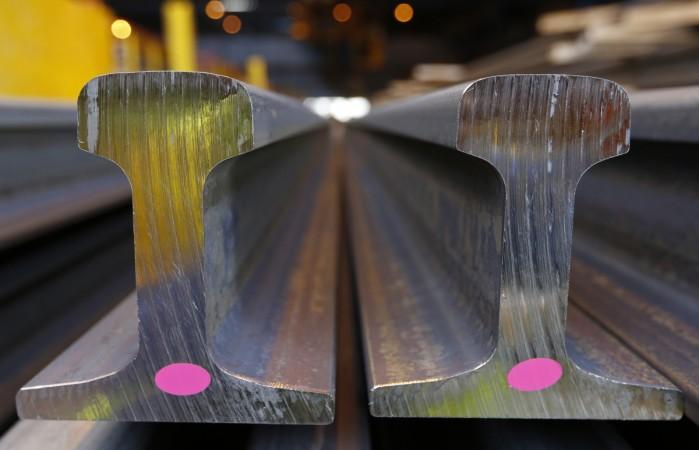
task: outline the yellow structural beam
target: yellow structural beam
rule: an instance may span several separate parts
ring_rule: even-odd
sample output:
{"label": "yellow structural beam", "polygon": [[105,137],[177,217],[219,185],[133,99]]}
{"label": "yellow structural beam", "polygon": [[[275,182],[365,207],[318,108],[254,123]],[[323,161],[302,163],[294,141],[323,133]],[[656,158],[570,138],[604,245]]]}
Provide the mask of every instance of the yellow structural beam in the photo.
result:
{"label": "yellow structural beam", "polygon": [[60,99],[75,99],[86,81],[99,74],[112,71],[114,67],[111,52],[113,40],[110,31],[112,17],[109,9],[100,2],[90,1],[81,2],[66,0],[25,0],[4,2],[0,16],[0,66],[0,96]]}
{"label": "yellow structural beam", "polygon": [[164,28],[164,37],[167,61],[167,65],[169,69],[181,71],[192,71],[196,69],[195,13],[193,3],[187,0],[167,0],[162,7],[162,13]]}

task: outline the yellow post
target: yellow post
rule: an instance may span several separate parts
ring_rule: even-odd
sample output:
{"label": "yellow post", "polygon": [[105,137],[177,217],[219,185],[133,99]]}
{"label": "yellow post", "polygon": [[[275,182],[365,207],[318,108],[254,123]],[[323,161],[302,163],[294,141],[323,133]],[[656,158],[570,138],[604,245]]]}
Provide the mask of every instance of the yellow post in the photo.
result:
{"label": "yellow post", "polygon": [[246,62],[246,81],[255,86],[266,89],[269,88],[266,60],[262,56],[256,55],[251,55]]}
{"label": "yellow post", "polygon": [[167,0],[163,5],[162,10],[165,44],[168,68],[173,70],[186,71],[191,71],[196,70],[195,16],[194,6],[190,0]]}

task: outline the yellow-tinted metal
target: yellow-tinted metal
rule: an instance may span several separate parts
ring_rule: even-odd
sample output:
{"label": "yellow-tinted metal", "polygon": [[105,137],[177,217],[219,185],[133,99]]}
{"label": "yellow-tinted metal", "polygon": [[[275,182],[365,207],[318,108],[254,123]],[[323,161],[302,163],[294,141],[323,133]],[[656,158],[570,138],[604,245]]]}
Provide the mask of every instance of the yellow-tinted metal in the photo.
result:
{"label": "yellow-tinted metal", "polygon": [[167,59],[169,69],[181,71],[187,71],[196,70],[195,18],[194,13],[194,8],[191,2],[186,0],[168,0],[163,4],[162,11]]}
{"label": "yellow-tinted metal", "polygon": [[201,263],[203,243],[203,195],[204,182],[210,170],[220,161],[238,154],[237,143],[242,142],[241,149],[251,146],[251,130],[240,127],[241,122],[250,126],[249,102],[237,98],[245,93],[229,78],[211,76],[205,79],[208,85],[195,90],[185,82],[187,78],[194,78],[199,74],[165,73],[141,77],[123,77],[123,82],[132,85],[127,91],[132,93],[127,102],[122,98],[124,89],[109,89],[114,84],[103,78],[90,82],[80,96],[79,146],[114,162],[127,174],[133,188],[134,230],[135,235],[137,287],[153,283],[174,265],[186,271]]}
{"label": "yellow-tinted metal", "polygon": [[[327,137],[323,130],[308,132],[323,123],[300,104],[254,89],[227,77],[193,72],[139,72],[104,75],[89,82],[80,95],[78,107],[79,147],[119,164],[130,180],[133,194],[137,297],[95,328],[95,332],[36,377],[18,396],[18,411],[23,417],[178,422],[325,423],[331,422],[334,406],[334,310],[337,239],[337,193],[324,146]],[[186,363],[208,373],[211,382],[183,396],[158,382],[158,374]],[[254,148],[260,150],[236,157]]]}

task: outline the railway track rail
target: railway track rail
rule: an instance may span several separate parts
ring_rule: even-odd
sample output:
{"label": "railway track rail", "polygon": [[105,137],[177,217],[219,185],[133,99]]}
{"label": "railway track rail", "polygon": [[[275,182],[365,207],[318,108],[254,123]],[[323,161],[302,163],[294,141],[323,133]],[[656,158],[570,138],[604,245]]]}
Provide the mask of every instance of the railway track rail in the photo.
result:
{"label": "railway track rail", "polygon": [[[0,418],[7,430],[0,440],[0,449],[167,448],[230,442],[247,449],[313,449],[424,448],[440,435],[440,448],[462,448],[464,441],[481,448],[683,448],[697,439],[699,351],[699,233],[698,88],[632,92],[628,98],[615,84],[585,77],[497,77],[391,105],[345,127],[333,123],[332,132],[294,103],[223,78],[197,74],[127,74],[98,79],[83,92],[80,121],[82,148],[119,162],[134,187],[135,263],[128,179],[112,163],[75,149],[75,108],[18,104],[0,107],[2,174],[0,194],[0,318],[3,328],[0,364]],[[236,399],[239,410],[223,407],[228,389],[210,397],[169,395],[154,380],[158,369],[187,361],[214,373],[210,385],[239,380],[249,396]],[[561,365],[562,376],[549,386],[521,386],[510,376],[519,363],[546,358]],[[234,143],[230,160],[212,150],[204,162],[193,149],[212,148],[207,139]],[[189,178],[201,187],[149,200],[144,194],[172,190]],[[17,404],[22,417],[107,420],[97,421],[14,420],[14,395],[24,383]],[[674,419],[656,422],[539,420],[533,418]],[[172,161],[158,149],[177,149],[202,170],[187,172],[190,162]],[[150,93],[153,115],[124,110]],[[286,392],[306,402],[269,405],[264,399]],[[143,139],[162,125],[178,131],[152,142]],[[204,245],[188,239],[199,214]],[[462,417],[529,417],[528,421],[472,419]],[[203,296],[204,285],[236,287]],[[95,127],[122,131],[94,136]],[[69,345],[102,316],[102,320],[73,345]],[[147,176],[157,172],[163,182],[156,186]],[[160,97],[154,85],[177,94]],[[190,422],[239,422],[225,426]],[[201,258],[186,259],[187,247]],[[183,292],[195,299],[189,310]],[[253,138],[229,139],[228,132]]]}

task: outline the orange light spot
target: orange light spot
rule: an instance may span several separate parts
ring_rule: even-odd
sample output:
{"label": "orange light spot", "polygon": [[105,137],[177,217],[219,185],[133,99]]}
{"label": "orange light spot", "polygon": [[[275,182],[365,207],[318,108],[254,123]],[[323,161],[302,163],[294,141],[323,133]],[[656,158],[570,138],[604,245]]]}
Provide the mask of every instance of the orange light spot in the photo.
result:
{"label": "orange light spot", "polygon": [[414,11],[411,5],[407,3],[400,3],[395,7],[394,12],[394,16],[397,21],[403,23],[409,22],[413,17]]}
{"label": "orange light spot", "polygon": [[310,38],[311,29],[310,25],[305,21],[300,20],[298,21],[294,21],[291,25],[290,30],[290,34],[293,39],[298,40],[304,40]]}
{"label": "orange light spot", "polygon": [[229,34],[236,34],[241,30],[242,26],[242,21],[238,16],[234,15],[228,15],[223,21],[222,25],[225,32]]}
{"label": "orange light spot", "polygon": [[349,21],[352,15],[352,9],[348,4],[344,3],[338,3],[333,7],[332,11],[332,15],[334,19],[338,22],[343,23]]}
{"label": "orange light spot", "polygon": [[225,13],[225,8],[224,4],[220,1],[216,0],[211,0],[206,4],[205,9],[205,14],[211,19],[215,20],[219,19],[223,17]]}

